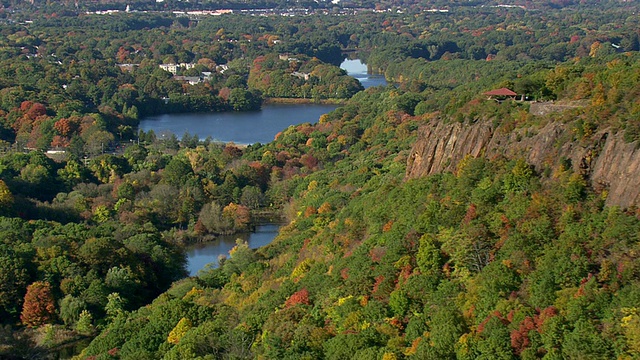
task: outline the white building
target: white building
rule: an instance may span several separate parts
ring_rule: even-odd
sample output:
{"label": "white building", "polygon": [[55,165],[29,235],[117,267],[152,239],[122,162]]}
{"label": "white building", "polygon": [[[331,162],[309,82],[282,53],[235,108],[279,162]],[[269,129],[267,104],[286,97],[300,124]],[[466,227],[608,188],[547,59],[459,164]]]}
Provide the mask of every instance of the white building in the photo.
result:
{"label": "white building", "polygon": [[177,73],[178,69],[183,68],[186,70],[193,68],[197,64],[191,63],[180,63],[178,64],[160,64],[159,67],[164,70],[170,72],[175,75]]}

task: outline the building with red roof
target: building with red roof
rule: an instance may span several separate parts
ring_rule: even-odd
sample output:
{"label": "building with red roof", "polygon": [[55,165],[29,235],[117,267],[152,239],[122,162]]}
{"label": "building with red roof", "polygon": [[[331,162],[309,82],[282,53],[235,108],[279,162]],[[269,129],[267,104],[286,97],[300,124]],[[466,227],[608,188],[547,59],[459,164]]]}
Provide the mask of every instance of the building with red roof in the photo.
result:
{"label": "building with red roof", "polygon": [[488,98],[488,99],[495,100],[499,101],[507,99],[513,99],[515,100],[518,94],[507,88],[499,88],[501,89],[497,89],[489,91],[484,93]]}

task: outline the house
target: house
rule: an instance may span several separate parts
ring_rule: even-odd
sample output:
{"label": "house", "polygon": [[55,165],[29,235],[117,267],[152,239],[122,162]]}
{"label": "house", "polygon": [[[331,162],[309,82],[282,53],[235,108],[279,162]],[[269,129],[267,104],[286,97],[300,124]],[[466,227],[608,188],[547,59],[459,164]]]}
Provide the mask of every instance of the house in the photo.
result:
{"label": "house", "polygon": [[166,71],[167,71],[175,75],[177,73],[178,69],[183,68],[187,70],[192,68],[196,66],[196,64],[192,63],[181,63],[177,64],[160,64],[159,67]]}
{"label": "house", "polygon": [[122,71],[132,72],[137,66],[138,68],[139,64],[132,64],[129,63],[125,64],[117,64],[118,68],[119,66]]}
{"label": "house", "polygon": [[515,100],[518,95],[514,92],[511,90],[507,88],[499,88],[501,89],[497,89],[489,91],[484,93],[488,100],[503,101],[509,99]]}
{"label": "house", "polygon": [[299,59],[295,57],[292,57],[288,54],[279,54],[279,59],[283,61],[294,62],[300,61],[299,60]]}
{"label": "house", "polygon": [[173,75],[173,79],[177,81],[188,83],[191,85],[195,85],[203,81],[203,78],[199,76],[179,76],[175,75],[174,77]]}
{"label": "house", "polygon": [[295,71],[297,72],[291,72],[291,76],[294,76],[301,79],[308,80],[309,80],[310,74],[311,73],[304,73]]}

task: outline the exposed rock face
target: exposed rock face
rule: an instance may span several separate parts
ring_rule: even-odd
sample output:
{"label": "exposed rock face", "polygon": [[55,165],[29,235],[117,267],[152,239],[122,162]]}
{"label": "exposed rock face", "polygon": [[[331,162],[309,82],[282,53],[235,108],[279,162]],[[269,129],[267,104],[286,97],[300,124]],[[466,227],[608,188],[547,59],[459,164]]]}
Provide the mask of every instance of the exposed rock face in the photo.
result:
{"label": "exposed rock face", "polygon": [[622,207],[636,206],[640,205],[640,153],[637,142],[627,144],[619,137],[612,138],[607,138],[602,150],[593,163],[590,178],[594,185],[604,185],[609,187],[609,191],[607,199],[607,204],[612,205],[618,205]]}
{"label": "exposed rock face", "polygon": [[640,152],[636,143],[627,144],[619,135],[610,135],[607,130],[600,131],[584,141],[573,141],[573,134],[566,124],[558,123],[550,123],[532,133],[531,129],[518,130],[508,132],[500,127],[495,127],[488,120],[471,125],[456,124],[444,124],[434,121],[420,129],[418,139],[413,148],[407,164],[407,178],[414,178],[441,172],[455,170],[459,162],[466,156],[493,158],[499,156],[510,158],[523,158],[538,171],[557,165],[560,159],[570,159],[575,171],[584,175],[596,189],[608,188],[607,205],[617,205],[625,208],[634,205],[640,205]]}

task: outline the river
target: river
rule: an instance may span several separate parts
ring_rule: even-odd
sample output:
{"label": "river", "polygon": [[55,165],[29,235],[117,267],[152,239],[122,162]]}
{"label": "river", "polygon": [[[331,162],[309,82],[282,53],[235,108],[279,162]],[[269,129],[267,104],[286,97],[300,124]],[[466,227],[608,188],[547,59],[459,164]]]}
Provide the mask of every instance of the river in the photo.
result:
{"label": "river", "polygon": [[[307,122],[316,123],[321,115],[333,110],[337,107],[333,105],[307,104],[270,104],[263,106],[262,111],[248,112],[189,113],[183,114],[169,114],[145,118],[140,123],[140,129],[147,131],[152,130],[158,135],[173,133],[180,137],[186,132],[204,138],[209,136],[215,140],[240,144],[268,143],[273,140],[275,135],[289,126]],[[227,255],[234,245],[237,238],[247,241],[251,248],[256,248],[269,244],[278,233],[280,225],[276,224],[264,224],[256,227],[256,232],[217,237],[216,241],[189,246],[186,250],[187,262],[187,269],[190,275],[194,276],[210,262],[217,267],[218,255]],[[367,74],[367,66],[359,60],[345,60],[341,66],[348,74],[357,78],[365,88],[387,84],[383,76],[371,75]]]}
{"label": "river", "polygon": [[[180,114],[167,114],[148,117],[141,120],[139,128],[145,131],[153,130],[157,136],[166,136],[172,133],[180,138],[186,131],[192,135],[197,135],[202,139],[209,137],[217,141],[241,144],[267,143],[272,141],[277,133],[290,126],[308,122],[316,123],[321,115],[333,110],[338,106],[321,104],[265,104],[261,111],[243,112],[184,113]],[[340,65],[350,75],[358,79],[365,88],[386,84],[384,77],[380,75],[371,75],[367,73],[367,66],[357,59],[355,60],[346,60]]]}
{"label": "river", "polygon": [[250,248],[258,248],[269,244],[275,237],[278,233],[281,224],[264,224],[257,226],[254,232],[248,233],[243,233],[218,237],[216,241],[192,245],[186,248],[187,264],[187,270],[191,276],[196,276],[199,270],[203,269],[207,264],[212,263],[214,267],[218,267],[218,255],[228,255],[229,251],[234,247],[237,239],[241,239],[247,242]]}
{"label": "river", "polygon": [[383,86],[387,84],[387,83],[383,75],[377,75],[369,74],[367,65],[363,63],[360,59],[350,60],[348,59],[343,61],[343,63],[339,66],[343,69],[346,70],[349,75],[358,79],[365,89],[370,87],[377,86]]}

